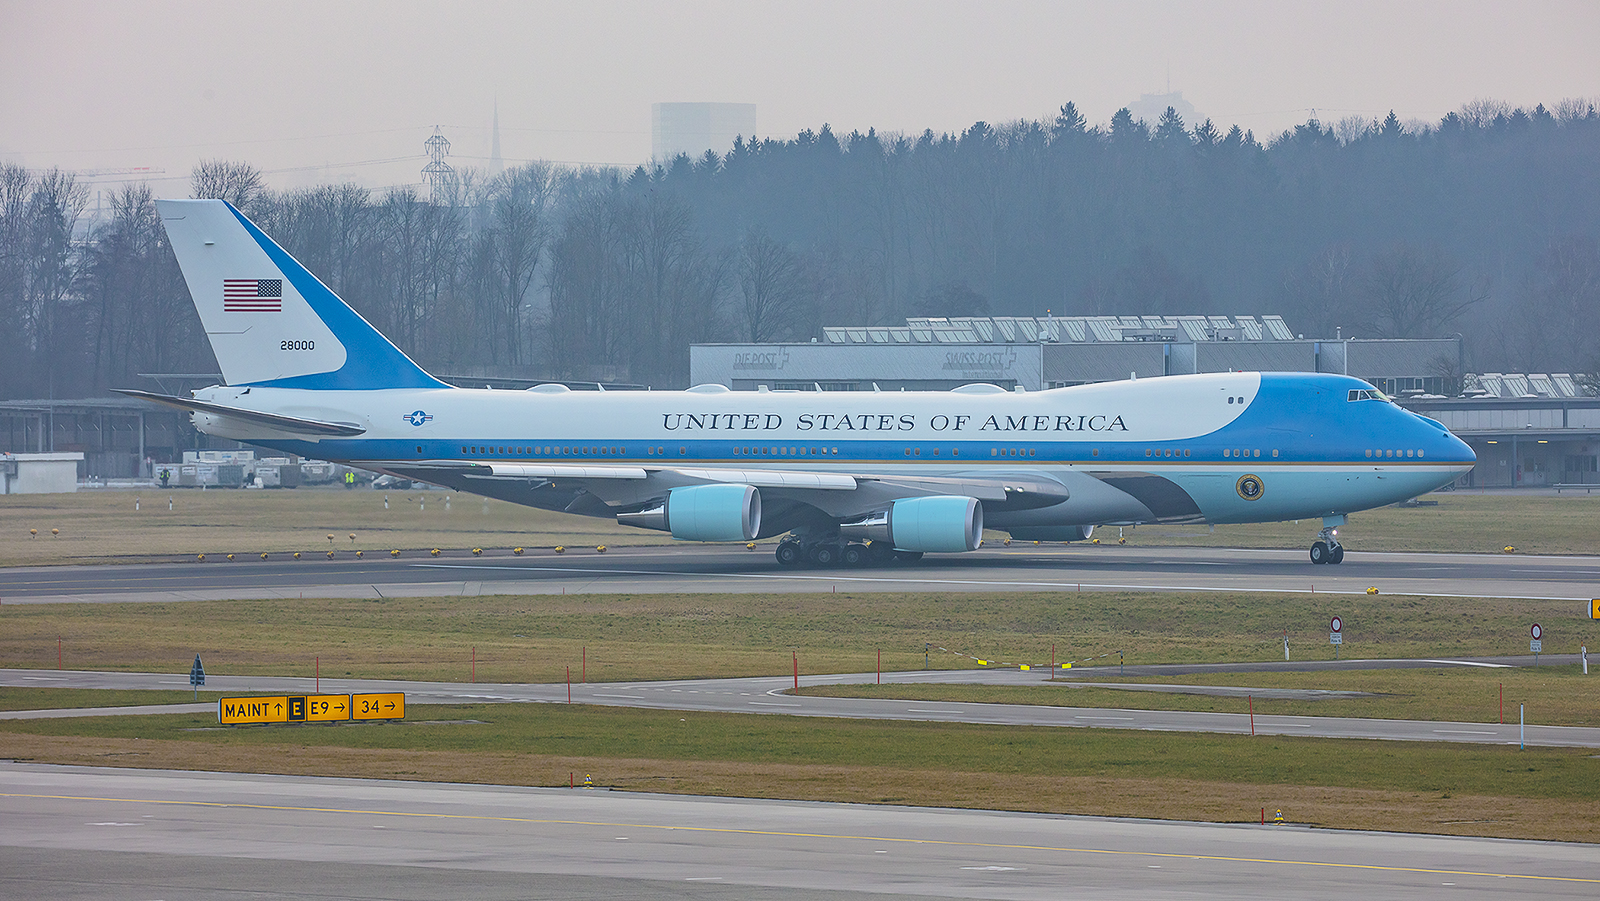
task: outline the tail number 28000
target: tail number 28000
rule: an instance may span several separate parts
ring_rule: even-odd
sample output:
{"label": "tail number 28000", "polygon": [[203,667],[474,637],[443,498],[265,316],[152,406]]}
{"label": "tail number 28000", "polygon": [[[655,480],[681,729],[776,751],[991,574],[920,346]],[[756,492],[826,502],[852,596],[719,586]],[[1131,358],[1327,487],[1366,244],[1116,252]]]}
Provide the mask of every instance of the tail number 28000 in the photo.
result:
{"label": "tail number 28000", "polygon": [[285,351],[310,351],[314,350],[315,344],[313,340],[282,340],[280,350]]}

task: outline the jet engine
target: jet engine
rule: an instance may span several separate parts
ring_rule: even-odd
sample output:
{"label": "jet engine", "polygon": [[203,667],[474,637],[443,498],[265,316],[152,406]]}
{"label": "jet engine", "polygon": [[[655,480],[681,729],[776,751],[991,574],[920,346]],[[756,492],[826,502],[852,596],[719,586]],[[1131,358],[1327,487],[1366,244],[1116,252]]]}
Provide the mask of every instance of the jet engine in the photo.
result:
{"label": "jet engine", "polygon": [[841,537],[886,541],[897,550],[924,552],[962,552],[977,549],[983,532],[983,512],[981,504],[975,498],[958,496],[934,496],[895,500],[887,510],[840,526]]}
{"label": "jet engine", "polygon": [[1059,541],[1068,542],[1089,540],[1092,536],[1095,525],[1077,525],[1075,526],[1019,526],[1007,530],[1011,538],[1019,540],[1050,541]]}
{"label": "jet engine", "polygon": [[621,524],[670,532],[675,539],[698,541],[750,541],[760,532],[761,504],[759,492],[754,486],[733,484],[717,484],[673,488],[659,506],[636,512],[617,514],[617,521]]}

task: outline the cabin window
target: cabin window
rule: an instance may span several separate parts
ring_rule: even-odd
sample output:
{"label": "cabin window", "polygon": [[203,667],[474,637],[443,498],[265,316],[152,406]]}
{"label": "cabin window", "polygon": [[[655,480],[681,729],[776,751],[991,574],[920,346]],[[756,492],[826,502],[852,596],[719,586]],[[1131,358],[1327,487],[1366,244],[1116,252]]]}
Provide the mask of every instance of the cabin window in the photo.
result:
{"label": "cabin window", "polygon": [[1099,456],[1099,451],[1097,447],[1091,451],[1092,456],[1097,457]]}
{"label": "cabin window", "polygon": [[1279,455],[1279,449],[1272,449],[1272,457],[1277,458]]}
{"label": "cabin window", "polygon": [[1153,454],[1152,450],[1147,448],[1146,451],[1146,456],[1147,458],[1152,456]]}
{"label": "cabin window", "polygon": [[1416,451],[1416,456],[1420,458],[1424,456],[1424,450],[1420,449]]}
{"label": "cabin window", "polygon": [[1234,403],[1234,397],[1230,396],[1227,400],[1227,403],[1231,405],[1232,404]]}
{"label": "cabin window", "polygon": [[1187,458],[1191,455],[1191,451],[1188,449],[1183,450],[1183,456]]}

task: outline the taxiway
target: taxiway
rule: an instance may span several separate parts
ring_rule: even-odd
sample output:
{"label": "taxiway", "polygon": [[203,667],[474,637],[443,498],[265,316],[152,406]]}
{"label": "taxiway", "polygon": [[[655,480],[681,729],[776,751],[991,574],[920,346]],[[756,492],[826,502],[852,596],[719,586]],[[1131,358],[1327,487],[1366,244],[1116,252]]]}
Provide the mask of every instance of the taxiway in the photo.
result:
{"label": "taxiway", "polygon": [[988,548],[964,555],[933,555],[916,564],[877,568],[783,569],[764,545],[755,551],[717,546],[621,548],[603,554],[576,548],[561,556],[543,549],[518,558],[505,551],[434,558],[415,552],[408,558],[307,555],[304,559],[208,559],[204,562],[0,568],[0,603],[122,602],[320,597],[474,596],[491,594],[915,592],[1037,592],[1115,590],[1363,594],[1376,587],[1381,593],[1461,597],[1559,599],[1585,602],[1600,592],[1600,557],[1351,552],[1341,566],[1310,565],[1304,551],[1232,549],[1032,545]]}

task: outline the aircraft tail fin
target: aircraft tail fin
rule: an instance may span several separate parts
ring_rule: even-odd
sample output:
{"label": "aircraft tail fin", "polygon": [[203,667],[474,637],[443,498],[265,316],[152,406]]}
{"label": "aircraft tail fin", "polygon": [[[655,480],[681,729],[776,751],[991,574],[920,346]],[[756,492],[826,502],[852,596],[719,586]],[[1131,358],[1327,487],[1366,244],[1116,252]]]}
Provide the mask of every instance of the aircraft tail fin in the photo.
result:
{"label": "aircraft tail fin", "polygon": [[159,200],[158,211],[227,384],[329,390],[450,387],[428,374],[235,208],[222,200]]}

